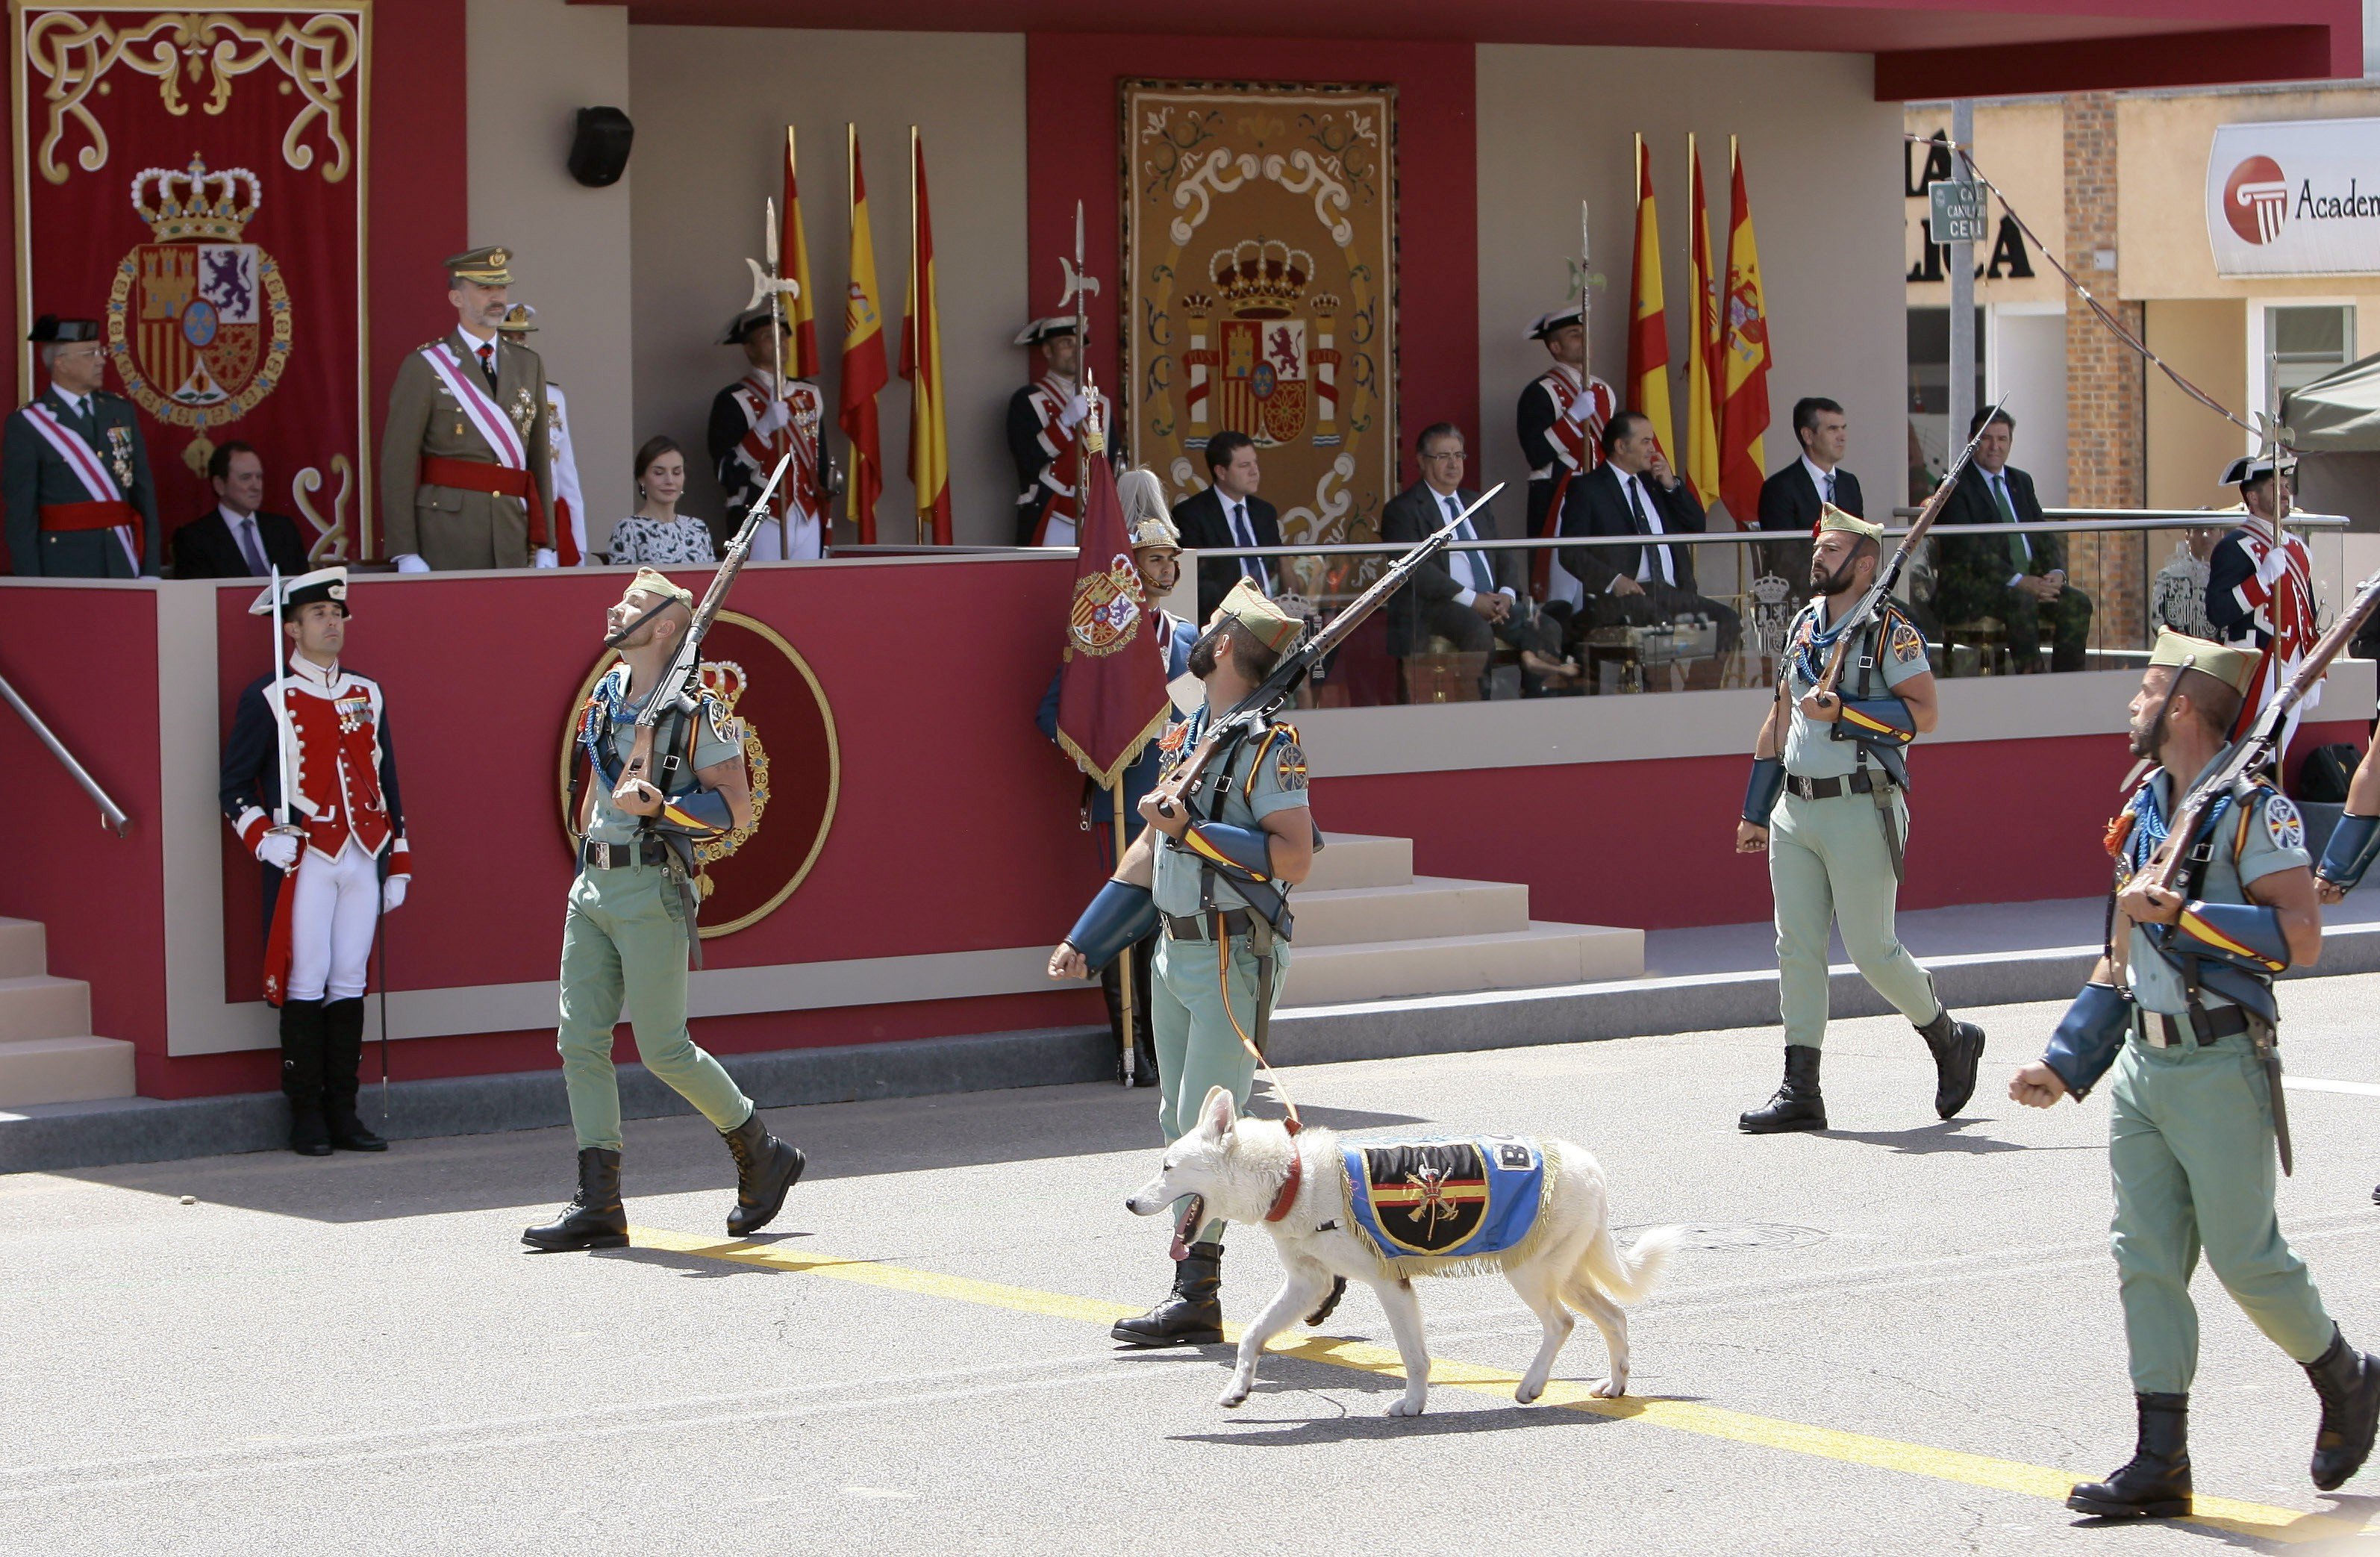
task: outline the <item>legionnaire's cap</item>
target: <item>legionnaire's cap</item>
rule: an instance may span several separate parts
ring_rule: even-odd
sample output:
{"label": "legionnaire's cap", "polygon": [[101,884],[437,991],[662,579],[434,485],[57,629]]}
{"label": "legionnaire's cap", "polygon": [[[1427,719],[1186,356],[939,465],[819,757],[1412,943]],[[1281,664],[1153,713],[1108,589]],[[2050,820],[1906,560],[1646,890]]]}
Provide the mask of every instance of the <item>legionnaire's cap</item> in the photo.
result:
{"label": "legionnaire's cap", "polygon": [[2221,480],[2224,485],[2243,486],[2258,482],[2274,474],[2277,468],[2286,474],[2294,472],[2295,457],[2261,453],[2237,457],[2228,465]]}
{"label": "legionnaire's cap", "polygon": [[[770,321],[771,311],[766,304],[739,311],[731,321],[716,344],[723,346],[738,346]],[[780,315],[778,322],[781,328],[790,332],[790,326]]]}
{"label": "legionnaire's cap", "polygon": [[1840,531],[1880,542],[1884,534],[1883,526],[1864,520],[1830,503],[1823,504],[1821,514],[1813,529],[1813,539],[1828,531]]}
{"label": "legionnaire's cap", "polygon": [[509,270],[511,256],[509,249],[499,245],[473,249],[450,257],[443,263],[453,278],[488,286],[510,286],[512,279]]}
{"label": "legionnaire's cap", "polygon": [[2168,630],[2161,628],[2147,664],[2151,667],[2168,666],[2179,668],[2189,661],[2189,668],[2214,676],[2246,697],[2261,666],[2264,651],[2251,648],[2229,646]]}
{"label": "legionnaire's cap", "polygon": [[62,344],[92,341],[100,339],[100,326],[96,321],[78,319],[62,319],[53,314],[43,314],[37,319],[27,338],[32,344]]}
{"label": "legionnaire's cap", "polygon": [[1047,316],[1033,320],[1014,337],[1013,344],[1018,347],[1036,347],[1059,336],[1073,336],[1075,333],[1075,321],[1072,314]]}
{"label": "legionnaire's cap", "polygon": [[1305,625],[1302,617],[1287,614],[1249,579],[1243,577],[1220,603],[1208,624],[1210,629],[1227,618],[1238,622],[1276,653],[1285,651],[1296,642]]}
{"label": "legionnaire's cap", "polygon": [[[347,605],[347,572],[344,566],[335,566],[279,580],[283,612],[292,614],[309,604],[324,602],[337,604],[343,615],[352,614]],[[269,584],[249,609],[251,615],[269,615],[274,614],[274,589]]]}
{"label": "legionnaire's cap", "polygon": [[639,568],[630,586],[631,590],[671,599],[691,609],[695,602],[691,590],[674,582],[657,570],[648,566]]}
{"label": "legionnaire's cap", "polygon": [[1580,310],[1575,304],[1566,308],[1541,314],[1530,327],[1525,338],[1540,342],[1549,340],[1554,334],[1565,328],[1578,324],[1581,319]]}
{"label": "legionnaire's cap", "polygon": [[514,303],[509,306],[498,325],[500,331],[508,334],[528,334],[539,328],[534,322],[538,313],[533,306],[524,303]]}
{"label": "legionnaire's cap", "polygon": [[1179,552],[1179,533],[1167,514],[1162,483],[1154,471],[1143,467],[1127,470],[1116,479],[1116,489],[1133,550],[1160,547]]}

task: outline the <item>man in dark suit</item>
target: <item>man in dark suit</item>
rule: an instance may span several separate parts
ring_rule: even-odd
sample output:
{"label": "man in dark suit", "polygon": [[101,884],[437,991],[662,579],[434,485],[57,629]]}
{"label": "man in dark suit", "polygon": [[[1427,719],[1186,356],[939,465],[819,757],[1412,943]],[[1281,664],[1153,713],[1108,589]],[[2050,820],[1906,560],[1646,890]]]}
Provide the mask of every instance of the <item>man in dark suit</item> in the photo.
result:
{"label": "man in dark suit", "polygon": [[[1706,527],[1705,511],[1663,456],[1648,417],[1625,409],[1608,421],[1602,437],[1604,463],[1571,483],[1564,500],[1560,534],[1566,537],[1643,536],[1702,532]],[[1707,616],[1718,628],[1718,653],[1722,657],[1733,651],[1740,635],[1740,620],[1733,609],[1697,594],[1693,547],[1649,542],[1642,545],[1561,548],[1556,557],[1586,588],[1585,626],[1651,626],[1693,614]]]}
{"label": "man in dark suit", "polygon": [[[1211,437],[1204,451],[1212,484],[1172,507],[1171,514],[1184,549],[1201,551],[1216,548],[1281,546],[1276,509],[1256,495],[1261,475],[1254,441],[1243,432],[1222,431]],[[1278,558],[1201,558],[1198,564],[1197,602],[1201,629],[1240,578],[1250,578],[1269,599],[1278,590]]]}
{"label": "man in dark suit", "polygon": [[[1401,656],[1425,652],[1432,636],[1451,640],[1457,652],[1488,654],[1499,639],[1522,650],[1524,678],[1567,675],[1560,663],[1560,623],[1539,615],[1515,585],[1524,573],[1518,552],[1463,549],[1464,541],[1500,539],[1493,512],[1484,507],[1465,517],[1451,547],[1426,560],[1408,587],[1391,595],[1385,607],[1389,652]],[[1463,433],[1450,422],[1425,429],[1416,444],[1423,478],[1383,506],[1381,540],[1414,546],[1463,513],[1479,496],[1462,484],[1468,455]],[[1482,696],[1488,696],[1487,674],[1482,675]]]}
{"label": "man in dark suit", "polygon": [[214,449],[207,468],[219,504],[213,511],[177,529],[171,540],[176,578],[183,579],[262,578],[277,567],[284,578],[303,576],[310,568],[298,523],[287,517],[259,511],[266,487],[261,457],[246,443],[233,440]]}
{"label": "man in dark suit", "polygon": [[[2054,634],[2050,670],[2064,672],[2082,669],[2094,607],[2088,595],[2066,582],[2063,539],[2047,533],[2010,533],[2005,540],[1984,536],[1944,536],[1936,598],[1942,621],[1952,626],[1987,615],[2001,619],[2019,673],[2038,672],[2040,632],[2046,621]],[[2013,420],[2005,412],[1982,411],[1969,433],[1983,432],[1939,518],[1947,526],[2040,523],[2045,517],[2030,474],[2008,465],[2013,432]]]}
{"label": "man in dark suit", "polygon": [[1848,419],[1840,405],[1828,397],[1809,396],[1795,402],[1791,423],[1802,452],[1797,459],[1766,479],[1759,495],[1757,524],[1762,530],[1791,531],[1803,538],[1800,542],[1760,547],[1763,570],[1791,581],[1798,590],[1808,578],[1812,535],[1823,506],[1829,503],[1856,517],[1865,517],[1863,492],[1855,475],[1840,466],[1848,442]]}

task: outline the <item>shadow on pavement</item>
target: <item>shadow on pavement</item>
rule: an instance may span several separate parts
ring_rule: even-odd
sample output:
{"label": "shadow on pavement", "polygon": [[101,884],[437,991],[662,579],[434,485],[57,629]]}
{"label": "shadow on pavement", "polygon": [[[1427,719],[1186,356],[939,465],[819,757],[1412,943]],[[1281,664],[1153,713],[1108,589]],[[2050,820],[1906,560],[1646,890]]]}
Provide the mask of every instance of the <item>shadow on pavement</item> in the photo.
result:
{"label": "shadow on pavement", "polygon": [[[1830,1129],[1814,1133],[1821,1138],[1887,1147],[1900,1154],[1920,1155],[1941,1153],[1981,1155],[2043,1150],[2085,1150],[2082,1148],[2037,1147],[1985,1137],[1961,1135],[1961,1131],[1985,1122],[1961,1118],[1900,1131],[1859,1131]],[[2091,1149],[2104,1150],[2104,1145]]]}

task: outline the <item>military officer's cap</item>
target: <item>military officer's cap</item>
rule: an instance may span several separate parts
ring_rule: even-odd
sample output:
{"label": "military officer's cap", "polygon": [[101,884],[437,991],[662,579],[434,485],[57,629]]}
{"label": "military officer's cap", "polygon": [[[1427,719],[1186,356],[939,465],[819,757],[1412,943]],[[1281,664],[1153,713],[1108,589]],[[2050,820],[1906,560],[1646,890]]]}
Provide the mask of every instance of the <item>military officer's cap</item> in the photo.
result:
{"label": "military officer's cap", "polygon": [[1275,653],[1284,651],[1295,643],[1305,626],[1303,618],[1286,614],[1250,580],[1243,577],[1218,606],[1208,624],[1210,629],[1229,618],[1248,630]]}
{"label": "military officer's cap", "polygon": [[443,263],[452,278],[488,286],[510,286],[512,280],[508,266],[512,256],[508,249],[501,245],[471,249],[449,258]]}
{"label": "military officer's cap", "polygon": [[1162,483],[1154,471],[1144,467],[1129,469],[1117,478],[1116,488],[1132,548],[1136,551],[1156,548],[1180,551],[1179,534],[1167,514]]}
{"label": "military officer's cap", "polygon": [[[770,322],[772,310],[766,304],[739,311],[729,322],[717,344],[723,346],[741,345],[755,332]],[[778,321],[781,329],[790,332],[790,327],[780,314]]]}
{"label": "military officer's cap", "polygon": [[2266,453],[2239,456],[2228,464],[2221,480],[2224,485],[2241,486],[2254,484],[2275,474],[2277,469],[2285,474],[2294,474],[2295,458]]}
{"label": "military officer's cap", "polygon": [[[352,614],[346,602],[348,587],[346,568],[341,565],[279,580],[282,613],[294,614],[308,604],[327,602],[338,605],[342,615]],[[270,584],[249,608],[251,615],[271,615],[275,611],[275,590]]]}
{"label": "military officer's cap", "polygon": [[629,590],[673,600],[691,609],[695,602],[691,590],[671,580],[659,571],[648,566],[640,568],[632,580]]}
{"label": "military officer's cap", "polygon": [[538,328],[534,322],[538,313],[532,305],[525,303],[514,303],[509,306],[498,325],[500,332],[519,335],[533,332]]}
{"label": "military officer's cap", "polygon": [[1013,339],[1014,346],[1029,347],[1041,345],[1051,339],[1062,336],[1073,336],[1076,332],[1076,322],[1072,314],[1044,316],[1030,322]]}
{"label": "military officer's cap", "polygon": [[33,344],[62,344],[94,341],[100,338],[100,326],[96,321],[78,319],[62,319],[53,314],[43,314],[37,319],[27,339]]}
{"label": "military officer's cap", "polygon": [[2187,667],[2224,682],[2244,697],[2248,694],[2262,663],[2263,651],[2252,648],[2229,646],[2161,628],[2148,663],[2149,666]]}
{"label": "military officer's cap", "polygon": [[1880,543],[1884,531],[1881,525],[1869,522],[1830,503],[1825,503],[1813,530],[1813,539],[1828,531],[1840,531]]}
{"label": "military officer's cap", "polygon": [[1547,341],[1562,329],[1578,324],[1581,321],[1581,310],[1575,304],[1567,308],[1541,314],[1530,327],[1526,338],[1536,341]]}

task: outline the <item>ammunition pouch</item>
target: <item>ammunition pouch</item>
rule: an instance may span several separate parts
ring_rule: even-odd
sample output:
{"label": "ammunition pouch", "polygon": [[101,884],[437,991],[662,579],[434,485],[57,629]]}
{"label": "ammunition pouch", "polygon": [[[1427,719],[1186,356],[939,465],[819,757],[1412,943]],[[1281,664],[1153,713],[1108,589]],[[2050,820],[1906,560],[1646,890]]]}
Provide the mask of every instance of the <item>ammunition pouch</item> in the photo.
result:
{"label": "ammunition pouch", "polygon": [[2092,981],[2083,987],[2056,1028],[2043,1058],[2076,1099],[2083,1099],[2112,1064],[2131,1029],[2131,1002],[2112,985]]}
{"label": "ammunition pouch", "polygon": [[2332,833],[2316,871],[2322,880],[2351,891],[2362,880],[2376,857],[2380,858],[2380,816],[2342,815]]}
{"label": "ammunition pouch", "polygon": [[1780,757],[1755,758],[1751,767],[1742,820],[1766,828],[1785,786],[1786,772]]}
{"label": "ammunition pouch", "polygon": [[1160,918],[1150,889],[1111,878],[1103,883],[1064,940],[1081,953],[1092,973],[1102,970],[1126,949],[1156,931]]}

